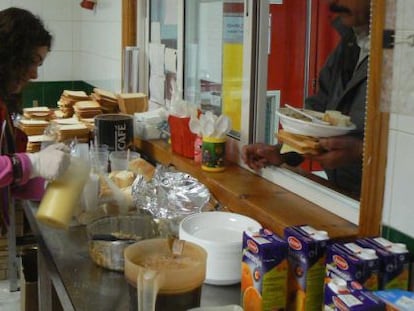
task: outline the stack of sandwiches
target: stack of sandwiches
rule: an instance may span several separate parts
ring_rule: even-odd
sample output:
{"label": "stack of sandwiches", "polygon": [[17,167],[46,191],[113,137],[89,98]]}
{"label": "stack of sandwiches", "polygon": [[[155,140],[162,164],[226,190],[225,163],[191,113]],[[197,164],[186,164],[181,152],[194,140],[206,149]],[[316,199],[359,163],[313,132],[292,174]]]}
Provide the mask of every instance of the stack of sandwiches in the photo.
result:
{"label": "stack of sandwiches", "polygon": [[53,143],[54,141],[54,137],[46,135],[31,135],[33,136],[28,136],[28,141],[26,149],[26,153],[27,152],[31,153],[40,151],[42,143]]}
{"label": "stack of sandwiches", "polygon": [[45,132],[44,131],[49,124],[49,122],[44,120],[34,120],[22,119],[18,121],[17,127],[20,129],[28,136],[35,135],[41,135]]}
{"label": "stack of sandwiches", "polygon": [[57,141],[62,142],[75,139],[76,138],[78,142],[83,143],[88,143],[90,139],[90,131],[88,127],[84,124],[82,123],[77,123],[79,124],[75,124],[59,125],[57,126],[56,139]]}
{"label": "stack of sandwiches", "polygon": [[23,115],[26,119],[43,120],[47,121],[53,119],[54,117],[54,111],[45,106],[44,106],[39,107],[23,108]]}
{"label": "stack of sandwiches", "polygon": [[97,115],[102,114],[102,110],[100,105],[97,101],[91,100],[87,100],[89,101],[79,101],[74,104],[74,109],[75,113],[79,120],[93,118]]}
{"label": "stack of sandwiches", "polygon": [[59,117],[65,118],[69,118],[73,116],[74,112],[74,104],[79,101],[83,101],[90,100],[90,98],[84,91],[80,91],[64,90],[57,104],[59,108],[60,112]]}
{"label": "stack of sandwiches", "polygon": [[98,102],[101,107],[103,113],[115,113],[119,112],[118,105],[118,101],[116,95],[112,92],[97,88],[94,88],[93,92],[91,96],[94,101]]}

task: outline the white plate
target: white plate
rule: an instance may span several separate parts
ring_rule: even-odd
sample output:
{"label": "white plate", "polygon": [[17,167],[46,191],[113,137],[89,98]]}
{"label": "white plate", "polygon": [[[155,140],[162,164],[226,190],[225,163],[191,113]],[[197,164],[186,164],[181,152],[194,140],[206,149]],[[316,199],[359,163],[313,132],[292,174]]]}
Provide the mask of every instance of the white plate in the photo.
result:
{"label": "white plate", "polygon": [[240,282],[241,276],[241,268],[242,246],[243,231],[247,230],[252,231],[258,231],[261,227],[260,223],[248,217],[236,213],[222,212],[203,212],[190,215],[183,219],[180,224],[179,231],[179,235],[180,239],[186,240],[197,244],[201,246],[207,251],[208,255],[207,259],[206,284],[221,285],[228,285]]}
{"label": "white plate", "polygon": [[[328,137],[344,135],[357,128],[354,124],[347,127],[343,127],[328,125],[320,124],[296,118],[292,116],[292,110],[285,108],[280,108],[277,112],[278,116],[279,114],[281,124],[284,130],[291,133],[309,136],[316,137]],[[308,113],[320,118],[323,116],[323,113],[309,110],[304,110]]]}

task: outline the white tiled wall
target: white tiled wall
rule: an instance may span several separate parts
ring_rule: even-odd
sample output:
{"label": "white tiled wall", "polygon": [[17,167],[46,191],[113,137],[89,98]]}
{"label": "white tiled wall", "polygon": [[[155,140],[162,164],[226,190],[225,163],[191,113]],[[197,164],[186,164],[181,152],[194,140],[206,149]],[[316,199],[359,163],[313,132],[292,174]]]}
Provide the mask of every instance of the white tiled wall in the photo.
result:
{"label": "white tiled wall", "polygon": [[[414,219],[414,196],[412,179],[414,178],[414,62],[414,47],[403,43],[397,43],[394,50],[393,81],[393,86],[392,99],[390,105],[392,113],[390,125],[388,155],[386,178],[386,187],[383,218],[383,223],[396,229],[414,238],[414,229],[412,219]],[[396,40],[399,41],[406,39],[410,35],[414,35],[414,2],[411,0],[398,0],[396,10]]]}
{"label": "white tiled wall", "polygon": [[12,6],[21,7],[29,10],[42,18],[47,28],[52,34],[54,38],[52,50],[43,65],[39,70],[39,81],[57,81],[82,80],[96,86],[117,92],[121,91],[121,66],[122,60],[121,41],[122,35],[121,31],[122,1],[116,0],[99,0],[94,11],[84,9],[79,6],[79,0],[0,0],[0,10]]}

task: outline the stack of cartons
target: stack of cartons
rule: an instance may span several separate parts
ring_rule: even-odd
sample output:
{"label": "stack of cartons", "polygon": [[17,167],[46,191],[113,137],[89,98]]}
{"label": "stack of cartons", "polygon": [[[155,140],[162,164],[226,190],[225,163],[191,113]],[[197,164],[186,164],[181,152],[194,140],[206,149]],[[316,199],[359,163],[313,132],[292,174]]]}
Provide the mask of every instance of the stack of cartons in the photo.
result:
{"label": "stack of cartons", "polygon": [[[5,280],[8,276],[8,242],[7,235],[0,236],[0,280]],[[21,205],[17,204],[15,206],[15,227],[16,237],[22,237],[24,234],[24,213]]]}
{"label": "stack of cartons", "polygon": [[37,255],[37,249],[35,246],[34,248],[28,249],[23,250],[21,256],[20,284],[21,297],[20,306],[21,306],[20,311],[38,311],[38,286]]}
{"label": "stack of cartons", "polygon": [[4,235],[0,237],[0,280],[5,280],[7,277],[8,261],[8,244],[7,235]]}
{"label": "stack of cartons", "polygon": [[144,112],[148,111],[148,102],[147,95],[143,93],[120,93],[122,94],[118,94],[118,102],[119,108],[122,113],[133,115],[136,113]]}

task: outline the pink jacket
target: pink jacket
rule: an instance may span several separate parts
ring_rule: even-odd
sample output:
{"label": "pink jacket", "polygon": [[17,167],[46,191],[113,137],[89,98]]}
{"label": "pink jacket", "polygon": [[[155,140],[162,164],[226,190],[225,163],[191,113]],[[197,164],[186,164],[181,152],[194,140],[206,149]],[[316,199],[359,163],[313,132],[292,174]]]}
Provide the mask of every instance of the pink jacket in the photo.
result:
{"label": "pink jacket", "polygon": [[[27,155],[23,153],[18,153],[17,155],[22,163],[22,167],[23,175],[21,180],[19,184],[11,187],[12,196],[16,198],[23,199],[40,200],[44,193],[45,185],[45,180],[42,178],[37,178],[29,179],[31,170],[31,164],[29,159]],[[12,164],[8,156],[0,156],[0,189],[10,185],[13,181]]]}

